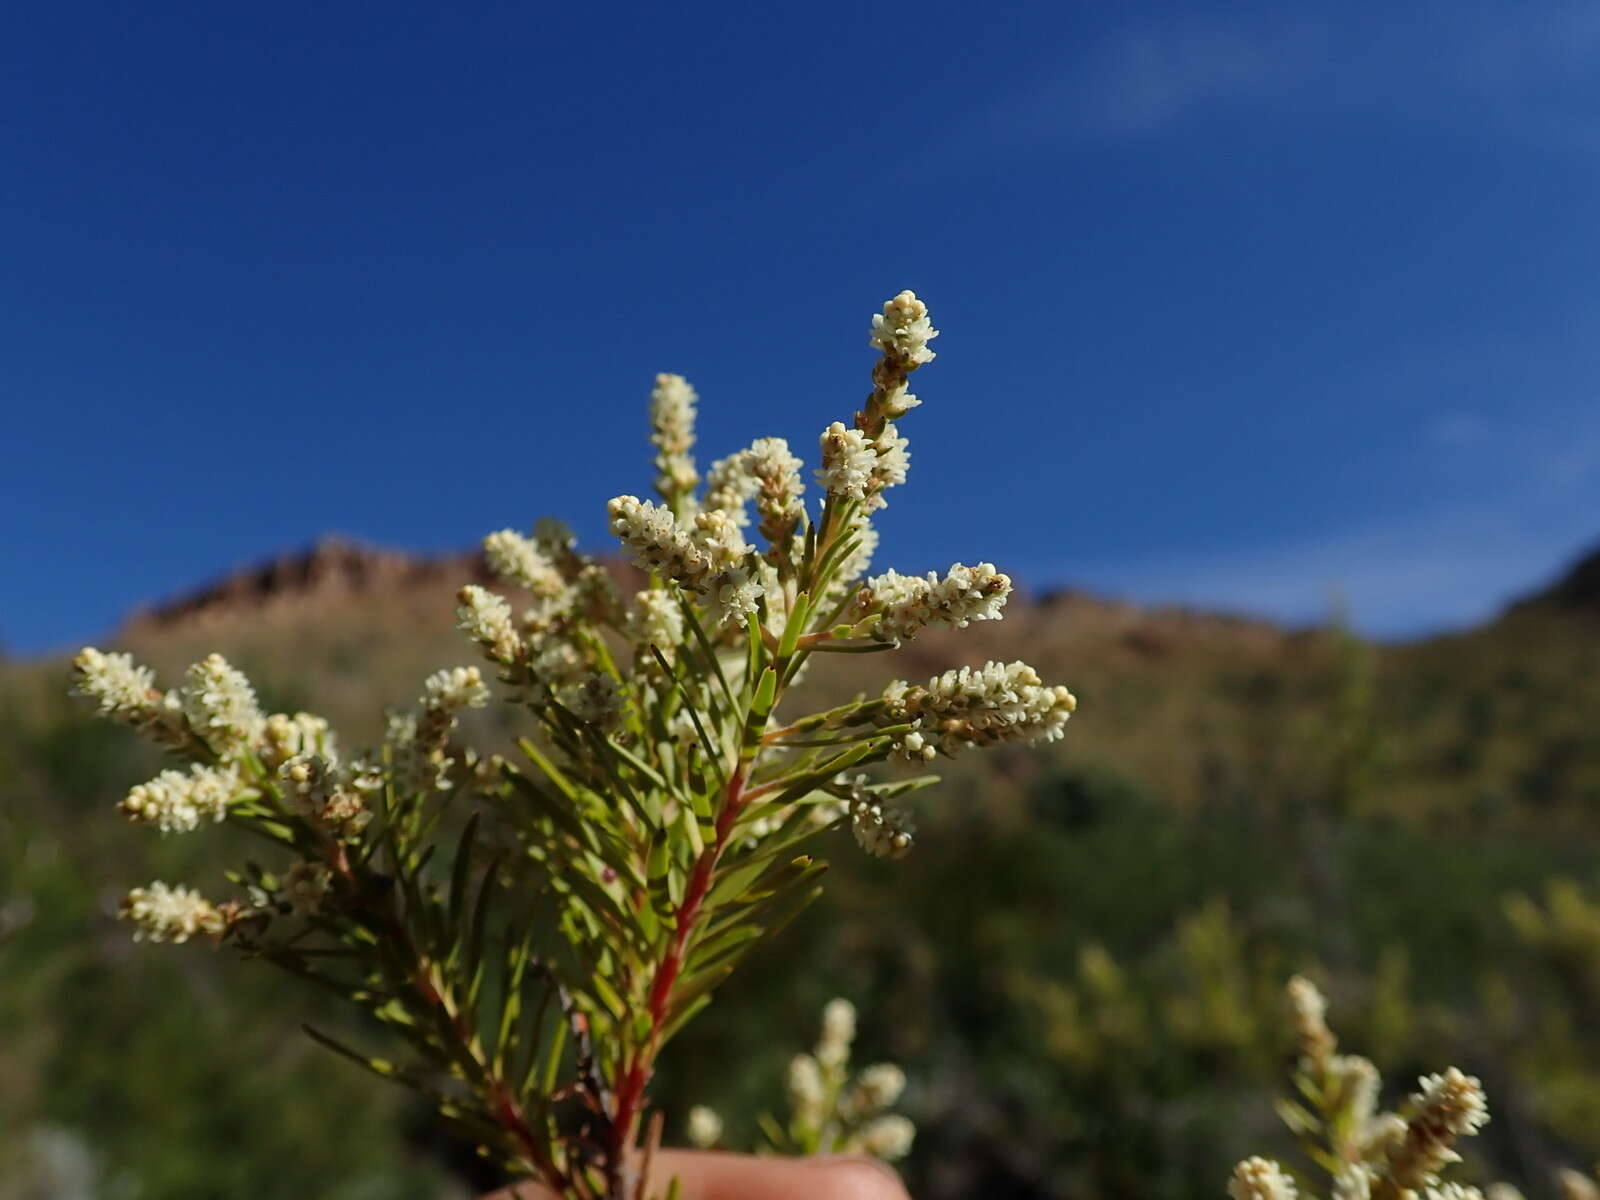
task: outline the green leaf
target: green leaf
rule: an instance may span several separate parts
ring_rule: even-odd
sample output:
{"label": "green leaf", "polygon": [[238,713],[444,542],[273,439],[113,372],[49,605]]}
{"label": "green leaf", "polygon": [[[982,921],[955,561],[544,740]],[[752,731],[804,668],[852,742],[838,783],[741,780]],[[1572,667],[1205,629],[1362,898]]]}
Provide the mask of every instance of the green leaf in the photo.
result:
{"label": "green leaf", "polygon": [[[571,805],[562,802],[561,798],[552,795],[509,763],[502,769],[519,793],[532,803],[536,810],[549,818],[561,830],[569,835],[580,847],[592,851],[597,849],[595,836],[591,828],[579,818]],[[576,804],[575,792],[566,797]]]}
{"label": "green leaf", "polygon": [[697,967],[715,965],[727,954],[738,951],[740,947],[761,937],[764,930],[759,926],[742,922],[731,922],[724,928],[703,938],[691,950],[691,960]]}
{"label": "green leaf", "polygon": [[385,1059],[367,1056],[324,1033],[309,1024],[302,1024],[303,1031],[321,1045],[381,1078],[396,1082],[422,1090],[428,1090],[421,1077],[414,1072]]}
{"label": "green leaf", "polygon": [[527,758],[537,766],[545,777],[550,780],[571,803],[578,804],[580,797],[576,787],[533,742],[526,738],[518,738],[517,744]]}
{"label": "green leaf", "polygon": [[483,973],[482,951],[490,901],[496,888],[499,869],[505,858],[503,851],[489,863],[483,874],[476,902],[467,927],[464,943],[465,951],[462,962],[463,970],[470,980],[467,992],[466,1004],[469,1010],[475,1009]]}
{"label": "green leaf", "polygon": [[811,610],[810,596],[803,591],[797,594],[779,643],[778,659],[786,661],[794,655],[799,638],[804,629]]}
{"label": "green leaf", "polygon": [[458,920],[462,913],[475,842],[475,836],[482,813],[474,811],[468,819],[461,835],[453,865],[449,899],[449,910]]}
{"label": "green leaf", "polygon": [[1322,1125],[1313,1114],[1303,1107],[1286,1098],[1280,1097],[1274,1100],[1274,1108],[1280,1118],[1290,1130],[1298,1135],[1308,1135],[1316,1133]]}

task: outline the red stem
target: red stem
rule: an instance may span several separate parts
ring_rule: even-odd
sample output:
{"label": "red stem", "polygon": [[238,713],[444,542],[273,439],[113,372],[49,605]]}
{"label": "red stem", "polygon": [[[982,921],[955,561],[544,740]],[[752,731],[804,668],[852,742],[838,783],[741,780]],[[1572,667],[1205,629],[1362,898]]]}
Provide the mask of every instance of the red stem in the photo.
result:
{"label": "red stem", "polygon": [[634,1124],[638,1117],[667,1016],[672,990],[682,969],[685,952],[713,878],[715,868],[728,843],[736,819],[745,804],[745,783],[748,764],[741,761],[728,780],[723,807],[718,817],[714,841],[706,847],[696,861],[686,885],[672,941],[653,978],[646,1009],[651,1024],[647,1038],[623,1072],[617,1087],[611,1134],[613,1156],[619,1156],[630,1142]]}
{"label": "red stem", "polygon": [[[528,1123],[509,1085],[485,1063],[478,1061],[490,1094],[494,1116],[523,1148],[529,1160],[545,1178],[546,1183],[559,1193],[567,1187],[570,1181],[548,1154]],[[459,1013],[447,1004],[429,977],[423,957],[416,949],[399,915],[389,911],[380,911],[379,917],[389,928],[391,938],[408,952],[417,965],[409,980],[425,1002],[438,1008],[444,1015],[458,1043],[462,1054],[471,1056],[472,1035]],[[359,887],[343,844],[335,843],[331,859],[332,868],[354,887]]]}

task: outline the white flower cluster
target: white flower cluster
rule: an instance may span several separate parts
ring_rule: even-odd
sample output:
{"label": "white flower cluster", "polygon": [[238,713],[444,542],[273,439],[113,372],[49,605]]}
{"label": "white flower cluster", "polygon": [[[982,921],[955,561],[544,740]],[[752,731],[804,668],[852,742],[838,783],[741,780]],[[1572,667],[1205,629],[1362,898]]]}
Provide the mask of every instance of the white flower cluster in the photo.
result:
{"label": "white flower cluster", "polygon": [[884,507],[886,503],[881,494],[886,488],[905,483],[909,466],[908,439],[902,437],[892,422],[886,422],[875,438],[835,420],[819,437],[823,466],[815,473],[820,486],[831,495],[864,501],[868,512]]}
{"label": "white flower cluster", "polygon": [[333,762],[315,754],[297,756],[279,767],[278,778],[288,803],[307,818],[340,835],[352,834],[364,827],[371,815],[361,794],[363,781]]}
{"label": "white flower cluster", "polygon": [[842,422],[836,421],[825,429],[819,439],[823,466],[816,472],[819,485],[831,495],[860,500],[865,498],[872,481],[878,458],[877,445],[860,430],[845,426]]}
{"label": "white flower cluster", "polygon": [[926,687],[916,687],[894,680],[884,691],[885,712],[894,724],[914,722],[915,729],[898,735],[898,755],[911,761],[932,759],[937,751],[950,755],[964,747],[991,745],[1014,741],[1030,744],[1055,740],[1063,735],[1065,725],[1077,705],[1075,698],[1067,687],[1045,685],[1034,669],[1020,661],[1007,664],[988,662],[981,668],[960,667],[933,678]]}
{"label": "white flower cluster", "polygon": [[912,849],[915,827],[909,811],[886,800],[872,789],[864,776],[858,776],[851,784],[851,797],[848,807],[852,834],[860,847],[874,857],[889,859],[903,859]]}
{"label": "white flower cluster", "polygon": [[510,529],[504,529],[485,536],[483,545],[486,561],[499,578],[527,589],[538,599],[547,603],[559,600],[567,590],[565,580],[549,556],[532,540]]}
{"label": "white flower cluster", "polygon": [[1325,1061],[1337,1043],[1326,1022],[1327,1001],[1315,984],[1298,974],[1288,981],[1286,992],[1291,1021],[1303,1059],[1314,1064]]}
{"label": "white flower cluster", "polygon": [[1294,1200],[1297,1193],[1294,1182],[1276,1162],[1258,1157],[1251,1157],[1237,1164],[1228,1185],[1230,1200]]}
{"label": "white flower cluster", "polygon": [[1356,1129],[1369,1129],[1376,1111],[1381,1079],[1376,1066],[1367,1058],[1357,1055],[1335,1055],[1329,1058],[1327,1065],[1327,1075],[1330,1093],[1344,1098],[1344,1110],[1349,1113]]}
{"label": "white flower cluster", "polygon": [[149,668],[135,664],[130,654],[121,652],[105,653],[93,647],[84,647],[74,659],[73,693],[91,700],[99,715],[137,726],[146,724],[158,718],[160,710],[160,697],[155,688],[153,672]]}
{"label": "white flower cluster", "polygon": [[723,1134],[723,1123],[721,1117],[710,1107],[703,1105],[695,1105],[689,1110],[686,1128],[687,1138],[692,1146],[704,1150],[713,1148],[720,1142]]}
{"label": "white flower cluster", "polygon": [[746,504],[755,494],[760,482],[747,469],[747,449],[714,461],[706,474],[705,509],[727,512],[742,529],[749,524]]}
{"label": "white flower cluster", "polygon": [[332,759],[337,759],[336,743],[328,722],[325,718],[309,713],[299,712],[292,715],[278,713],[269,716],[264,725],[258,754],[267,771],[275,771],[291,758],[303,754],[320,754]]}
{"label": "white flower cluster", "polygon": [[892,1161],[909,1153],[916,1127],[903,1116],[883,1112],[900,1098],[906,1083],[904,1072],[890,1063],[867,1067],[848,1088],[851,1051],[856,1034],[856,1010],[848,1000],[834,999],[824,1007],[821,1032],[813,1053],[796,1055],[790,1062],[786,1089],[791,1114],[790,1133],[808,1152],[865,1154]]}
{"label": "white flower cluster", "polygon": [[910,457],[908,439],[900,435],[895,425],[889,421],[875,440],[877,459],[873,474],[873,486],[868,501],[868,508],[873,509],[884,507],[886,503],[881,494],[886,488],[903,484],[907,477]]}
{"label": "white flower cluster", "polygon": [[478,585],[467,585],[458,592],[459,605],[456,612],[458,626],[473,640],[481,645],[491,658],[503,664],[508,664],[520,658],[525,650],[523,640],[514,623],[510,606],[504,598]]}
{"label": "white flower cluster", "polygon": [[214,653],[187,669],[185,685],[179,691],[179,701],[191,730],[224,759],[237,758],[259,739],[264,721],[249,681],[220,655]]}
{"label": "white flower cluster", "polygon": [[416,750],[425,756],[430,756],[443,749],[457,725],[459,713],[470,708],[481,708],[487,704],[490,694],[479,669],[472,666],[441,669],[426,678],[419,702],[415,730]]}
{"label": "white flower cluster", "polygon": [[119,806],[122,812],[136,822],[155,824],[163,833],[194,831],[204,819],[219,822],[226,817],[230,803],[239,797],[242,785],[236,769],[229,764],[218,768],[195,763],[187,772],[170,769],[163,771],[150,781],[134,786]]}
{"label": "white flower cluster", "polygon": [[1339,1171],[1332,1181],[1331,1190],[1332,1200],[1370,1200],[1373,1176],[1370,1168],[1363,1163],[1354,1163]]}
{"label": "white flower cluster", "polygon": [[1461,1137],[1475,1134],[1489,1119],[1486,1099],[1480,1082],[1452,1067],[1444,1072],[1421,1077],[1418,1091],[1408,1099],[1404,1121],[1392,1113],[1373,1122],[1364,1149],[1372,1158],[1382,1160],[1381,1174],[1386,1185],[1402,1193],[1438,1184],[1438,1172],[1449,1163],[1461,1161],[1453,1146]]}
{"label": "white flower cluster", "polygon": [[862,1153],[887,1161],[897,1161],[910,1153],[917,1129],[911,1120],[899,1114],[886,1114],[870,1121],[845,1144],[845,1153]]}
{"label": "white flower cluster", "polygon": [[796,1120],[806,1126],[820,1125],[825,1115],[826,1093],[819,1064],[812,1055],[803,1053],[794,1056],[789,1065],[786,1082],[786,1091],[791,1112]]}
{"label": "white flower cluster", "polygon": [[903,1093],[907,1081],[903,1070],[895,1064],[884,1063],[870,1066],[861,1072],[848,1100],[848,1104],[852,1111],[871,1112],[887,1108],[895,1104]]}
{"label": "white flower cluster", "polygon": [[776,436],[757,439],[743,454],[745,469],[756,484],[755,493],[756,507],[762,518],[762,533],[774,544],[789,536],[798,525],[804,513],[802,497],[805,488],[801,478],[802,461],[790,452],[787,441]]}
{"label": "white flower cluster", "polygon": [[942,580],[933,571],[924,576],[904,576],[892,570],[866,580],[856,604],[856,615],[861,618],[877,615],[879,619],[872,633],[885,641],[911,640],[919,630],[930,627],[965,628],[971,621],[998,620],[1011,590],[1011,579],[987,562],[970,568],[959,563],[953,565]]}
{"label": "white flower cluster", "polygon": [[763,532],[773,542],[779,541],[793,531],[803,515],[801,461],[790,452],[787,441],[783,437],[760,438],[749,447],[714,463],[708,473],[704,507],[708,510],[726,512],[741,529],[749,524],[745,506],[754,497],[761,515]]}
{"label": "white flower cluster", "polygon": [[[425,679],[422,693],[414,709],[389,713],[385,738],[392,776],[401,790],[446,790],[451,784],[449,769],[454,760],[449,751],[450,739],[462,710],[485,707],[491,695],[477,666],[440,669]],[[343,797],[333,801],[339,813],[356,813],[348,801],[358,800],[362,785],[347,772],[341,773],[336,764],[328,764],[332,782],[320,792],[312,791],[309,806],[316,812],[327,802],[322,796]],[[338,821],[344,818],[331,814],[323,819]]]}
{"label": "white flower cluster", "polygon": [[1422,1193],[1422,1200],[1483,1200],[1483,1193],[1479,1188],[1452,1182],[1446,1182],[1436,1186],[1425,1188]]}
{"label": "white flower cluster", "polygon": [[472,666],[440,669],[425,680],[421,701],[423,709],[455,713],[465,709],[484,707],[491,696],[482,678],[479,668]]}
{"label": "white flower cluster", "polygon": [[626,495],[614,498],[608,505],[611,529],[642,568],[664,572],[686,590],[704,596],[711,605],[714,620],[719,624],[755,611],[763,590],[758,574],[751,567],[749,549],[735,519],[724,510],[706,510],[695,516],[693,532],[683,526],[667,507]]}
{"label": "white flower cluster", "polygon": [[881,314],[873,314],[869,342],[888,356],[919,366],[932,360],[936,356],[927,346],[938,334],[931,323],[926,305],[910,290],[905,290],[884,304]]}
{"label": "white flower cluster", "polygon": [[831,1000],[824,1006],[820,1036],[816,1049],[816,1058],[821,1065],[830,1068],[841,1068],[848,1063],[851,1048],[857,1032],[857,1012],[854,1005],[848,999],[836,998]]}
{"label": "white flower cluster", "polygon": [[1433,1126],[1453,1138],[1475,1134],[1490,1120],[1486,1098],[1479,1079],[1466,1075],[1453,1066],[1444,1071],[1419,1078],[1419,1091],[1410,1098],[1416,1111],[1408,1124],[1414,1129],[1420,1124]]}
{"label": "white flower cluster", "polygon": [[654,660],[647,648],[654,645],[669,662],[674,660],[675,651],[686,633],[682,610],[672,593],[664,589],[645,589],[636,593],[628,618],[628,633],[634,644],[644,649],[639,661],[650,662]]}
{"label": "white flower cluster", "polygon": [[698,397],[694,389],[681,375],[663,373],[657,375],[651,395],[651,441],[657,448],[658,488],[665,495],[690,492],[699,481],[690,452],[694,442],[695,405]]}
{"label": "white flower cluster", "polygon": [[218,935],[224,930],[226,923],[222,913],[195,890],[181,886],[173,886],[157,881],[148,886],[132,889],[121,903],[119,916],[135,925],[134,940],[141,941],[182,943],[199,934]]}

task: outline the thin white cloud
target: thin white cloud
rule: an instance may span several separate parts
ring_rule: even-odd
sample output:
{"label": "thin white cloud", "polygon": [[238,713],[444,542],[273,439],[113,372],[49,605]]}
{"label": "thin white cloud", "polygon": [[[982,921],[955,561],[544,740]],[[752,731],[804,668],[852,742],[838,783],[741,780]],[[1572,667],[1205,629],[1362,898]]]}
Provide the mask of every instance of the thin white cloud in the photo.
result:
{"label": "thin white cloud", "polygon": [[1477,413],[1460,411],[1438,413],[1428,424],[1424,432],[1425,441],[1432,447],[1449,450],[1469,449],[1485,446],[1493,437],[1493,426],[1486,418]]}
{"label": "thin white cloud", "polygon": [[1440,511],[1389,525],[1345,531],[1300,542],[1118,562],[1075,564],[1070,575],[1076,583],[1149,603],[1173,603],[1263,616],[1297,625],[1324,621],[1339,602],[1357,628],[1375,636],[1402,637],[1468,625],[1490,618],[1512,600],[1546,582],[1597,534],[1592,514],[1572,512],[1565,519],[1528,521],[1487,506]]}
{"label": "thin white cloud", "polygon": [[[1244,28],[1185,17],[1162,24],[1148,24],[1119,32],[1097,48],[1073,80],[1068,109],[1081,132],[1110,136],[1133,135],[1155,131],[1206,105],[1277,91],[1290,85],[1314,53],[1316,38],[1309,30],[1290,27]],[[1034,101],[1041,108],[1060,95]]]}
{"label": "thin white cloud", "polygon": [[1034,69],[1032,76],[953,124],[940,143],[943,158],[988,150],[1147,137],[1228,105],[1271,102],[1271,113],[1368,112],[1435,122],[1470,121],[1473,130],[1563,148],[1600,149],[1592,118],[1600,60],[1600,0],[1564,4],[1480,3],[1400,5],[1376,14],[1329,4],[1203,15],[1184,12],[1138,19]]}
{"label": "thin white cloud", "polygon": [[1450,395],[1475,373],[1507,374],[1524,383],[1514,403],[1501,403],[1493,413],[1445,409],[1420,425],[1415,495],[1393,511],[1342,527],[1324,526],[1297,536],[1241,544],[1239,529],[1228,529],[1215,546],[1086,562],[1038,565],[1033,578],[1089,587],[1153,603],[1169,602],[1255,614],[1297,624],[1327,619],[1336,596],[1343,599],[1357,628],[1378,636],[1406,636],[1477,623],[1547,581],[1600,536],[1600,364],[1588,352],[1598,323],[1590,313],[1561,330],[1480,347],[1472,357],[1419,350],[1392,370],[1374,364],[1342,387],[1381,396],[1390,391]]}

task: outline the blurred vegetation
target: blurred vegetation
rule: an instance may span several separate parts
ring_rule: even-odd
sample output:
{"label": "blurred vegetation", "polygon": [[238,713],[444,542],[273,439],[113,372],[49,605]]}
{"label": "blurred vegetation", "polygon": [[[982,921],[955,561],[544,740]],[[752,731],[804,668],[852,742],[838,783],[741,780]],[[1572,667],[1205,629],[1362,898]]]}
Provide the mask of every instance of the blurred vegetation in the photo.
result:
{"label": "blurred vegetation", "polygon": [[[1064,745],[959,763],[919,807],[918,845],[905,863],[871,861],[841,836],[826,899],[745,970],[673,1049],[658,1083],[677,1136],[691,1102],[716,1106],[734,1144],[755,1142],[754,1116],[775,1102],[791,1048],[807,1041],[823,1001],[848,994],[861,1010],[860,1056],[902,1062],[913,1082],[902,1106],[921,1130],[907,1174],[918,1197],[1217,1197],[1233,1162],[1250,1152],[1295,1157],[1271,1107],[1287,1060],[1281,985],[1296,970],[1314,976],[1335,1002],[1345,1046],[1379,1060],[1395,1090],[1449,1063],[1484,1078],[1495,1119],[1472,1147],[1465,1178],[1514,1181],[1533,1197],[1552,1194],[1551,1171],[1600,1159],[1600,655],[1600,611],[1556,600],[1523,606],[1487,628],[1410,645],[1373,648],[1337,631],[1289,633],[1258,624],[1064,598],[1022,607],[1004,622],[852,664],[864,689],[891,671],[916,679],[961,661],[1022,657],[1073,686],[1082,704]],[[302,1037],[302,1019],[336,1029],[344,1016],[273,972],[243,968],[201,947],[134,947],[111,915],[126,886],[161,877],[218,886],[215,833],[159,839],[120,820],[112,805],[160,763],[131,737],[86,719],[67,699],[64,661],[0,663],[0,1198],[431,1197],[472,1195],[471,1163],[394,1096]],[[222,649],[260,683],[264,705],[324,711],[353,743],[376,734],[382,703],[407,701],[427,671],[473,657],[449,629],[448,591],[378,603],[368,598],[133,634],[128,644],[169,678],[205,650]]]}

